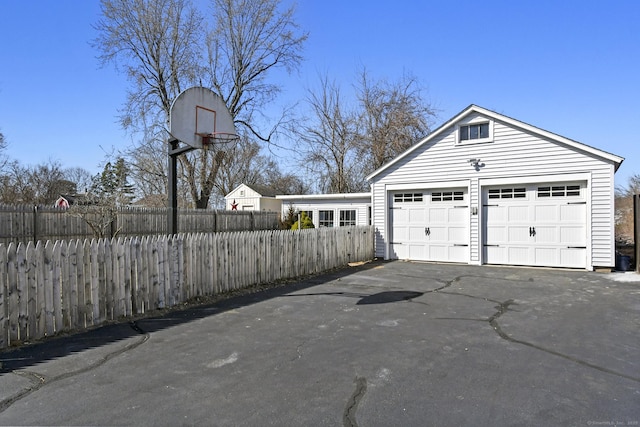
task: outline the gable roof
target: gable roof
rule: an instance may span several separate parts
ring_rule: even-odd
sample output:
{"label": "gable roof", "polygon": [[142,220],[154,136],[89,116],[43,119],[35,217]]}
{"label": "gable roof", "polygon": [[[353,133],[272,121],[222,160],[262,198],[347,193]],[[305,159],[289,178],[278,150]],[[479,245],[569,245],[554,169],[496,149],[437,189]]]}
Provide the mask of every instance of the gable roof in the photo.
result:
{"label": "gable roof", "polygon": [[581,150],[610,161],[615,164],[615,171],[617,171],[624,158],[618,156],[595,148],[570,139],[542,129],[473,104],[466,108],[443,124],[427,136],[389,162],[379,168],[366,177],[369,182],[376,176],[400,161],[414,151],[427,144],[432,140],[437,137],[466,116],[473,113],[477,113],[502,122],[512,126],[520,128],[526,131],[558,142],[571,147]]}
{"label": "gable roof", "polygon": [[261,185],[255,184],[246,184],[247,188],[248,187],[259,194],[264,197],[275,197],[277,192],[273,189],[269,187]]}
{"label": "gable roof", "polygon": [[262,197],[269,197],[274,198],[276,195],[276,191],[269,187],[261,185],[255,184],[245,184],[243,183],[227,194],[224,198],[228,198],[231,194],[244,187],[245,187],[257,193]]}

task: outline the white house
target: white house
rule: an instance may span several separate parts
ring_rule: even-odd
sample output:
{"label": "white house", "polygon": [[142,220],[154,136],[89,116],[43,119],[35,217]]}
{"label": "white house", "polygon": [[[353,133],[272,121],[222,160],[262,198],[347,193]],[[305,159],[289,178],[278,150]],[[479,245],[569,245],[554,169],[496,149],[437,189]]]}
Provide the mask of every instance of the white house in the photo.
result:
{"label": "white house", "polygon": [[376,256],[385,258],[468,263],[583,268],[587,269],[612,268],[615,264],[614,229],[614,175],[623,158],[552,133],[472,104],[408,150],[367,177],[372,186],[373,224],[376,230]]}
{"label": "white house", "polygon": [[346,193],[344,194],[325,194],[303,195],[277,195],[276,198],[282,202],[282,211],[284,216],[291,205],[298,212],[304,211],[312,220],[316,228],[321,227],[333,227],[353,225],[371,225],[371,193]]}
{"label": "white house", "polygon": [[275,190],[259,185],[253,185],[241,184],[225,196],[226,210],[259,211],[264,211],[281,212],[281,202],[275,198]]}

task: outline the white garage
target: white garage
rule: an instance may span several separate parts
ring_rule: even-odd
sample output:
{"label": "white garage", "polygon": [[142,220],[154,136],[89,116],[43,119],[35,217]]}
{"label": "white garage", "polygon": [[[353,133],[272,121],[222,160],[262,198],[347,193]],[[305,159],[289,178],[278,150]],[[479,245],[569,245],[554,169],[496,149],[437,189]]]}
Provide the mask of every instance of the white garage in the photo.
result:
{"label": "white garage", "polygon": [[614,175],[623,158],[535,127],[525,123],[477,106],[471,105],[411,148],[369,176],[372,190],[372,221],[376,230],[376,256],[388,259],[402,259],[426,261],[597,269],[615,266],[614,231]]}

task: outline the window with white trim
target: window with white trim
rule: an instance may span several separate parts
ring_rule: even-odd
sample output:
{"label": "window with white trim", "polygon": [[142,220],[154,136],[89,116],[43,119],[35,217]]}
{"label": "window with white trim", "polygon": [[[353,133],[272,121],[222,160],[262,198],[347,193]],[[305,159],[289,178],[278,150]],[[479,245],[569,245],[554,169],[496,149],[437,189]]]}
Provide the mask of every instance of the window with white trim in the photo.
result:
{"label": "window with white trim", "polygon": [[356,210],[340,210],[339,213],[339,226],[355,226],[356,224]]}
{"label": "window with white trim", "polygon": [[487,121],[486,123],[482,123],[460,126],[459,133],[460,141],[476,140],[481,139],[489,138],[489,124]]}
{"label": "window with white trim", "polygon": [[440,192],[431,192],[431,202],[457,201],[464,201],[464,191],[442,191]]}
{"label": "window with white trim", "polygon": [[522,187],[512,188],[490,189],[488,191],[488,199],[521,199],[526,198],[526,188]]}
{"label": "window with white trim", "polygon": [[471,144],[477,144],[493,142],[494,134],[494,121],[483,117],[476,117],[471,119],[462,121],[456,125],[455,132],[455,136],[456,144],[466,145]]}
{"label": "window with white trim", "polygon": [[333,227],[334,225],[334,211],[332,210],[320,210],[319,213],[319,221],[318,223],[319,227]]}
{"label": "window with white trim", "polygon": [[423,193],[397,193],[395,194],[394,195],[394,203],[411,202],[422,202],[423,200]]}
{"label": "window with white trim", "polygon": [[558,186],[542,186],[537,188],[537,197],[541,198],[554,197],[580,197],[580,185],[560,185]]}

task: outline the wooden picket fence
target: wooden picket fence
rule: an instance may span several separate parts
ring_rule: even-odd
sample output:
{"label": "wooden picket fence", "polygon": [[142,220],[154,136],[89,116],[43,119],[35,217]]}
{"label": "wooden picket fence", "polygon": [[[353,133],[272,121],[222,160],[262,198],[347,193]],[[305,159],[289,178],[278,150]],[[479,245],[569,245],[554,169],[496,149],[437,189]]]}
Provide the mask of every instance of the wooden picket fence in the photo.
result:
{"label": "wooden picket fence", "polygon": [[356,227],[326,228],[296,231],[278,230],[163,236],[46,242],[0,245],[0,349],[26,341],[54,335],[60,332],[77,331],[129,316],[174,306],[197,296],[209,296],[247,287],[322,272],[357,261],[373,259],[373,231],[370,226]]}
{"label": "wooden picket fence", "polygon": [[[86,221],[80,217],[70,214],[68,209],[47,206],[5,205],[0,204],[0,244],[22,243],[52,240],[90,239],[95,236]],[[178,230],[182,233],[267,230],[279,228],[279,212],[237,211],[201,209],[178,209]],[[168,234],[168,208],[119,207],[116,211],[117,215],[108,228],[107,237],[130,237]]]}

